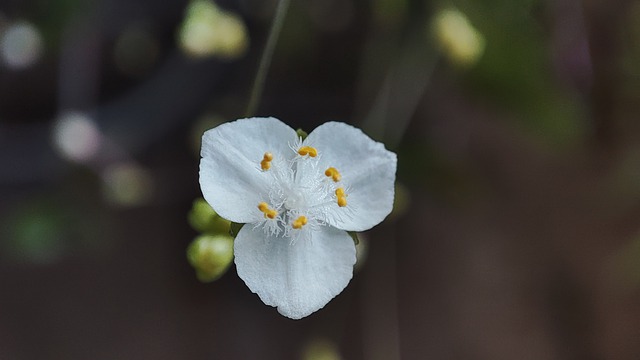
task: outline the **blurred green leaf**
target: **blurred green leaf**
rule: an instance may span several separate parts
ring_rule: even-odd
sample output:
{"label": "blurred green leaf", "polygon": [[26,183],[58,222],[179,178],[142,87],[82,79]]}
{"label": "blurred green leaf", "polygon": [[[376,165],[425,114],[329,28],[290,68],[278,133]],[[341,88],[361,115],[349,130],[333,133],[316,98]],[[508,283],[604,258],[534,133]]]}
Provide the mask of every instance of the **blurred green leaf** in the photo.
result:
{"label": "blurred green leaf", "polygon": [[559,86],[555,79],[552,69],[548,46],[548,34],[543,32],[543,27],[537,16],[541,2],[533,0],[508,1],[504,0],[489,0],[481,3],[469,1],[455,1],[456,5],[466,14],[485,37],[486,47],[484,55],[476,66],[469,74],[469,81],[477,93],[488,102],[496,104],[513,114],[527,133],[547,144],[557,146],[570,146],[580,142],[585,137],[588,130],[583,105],[577,101],[576,97]]}

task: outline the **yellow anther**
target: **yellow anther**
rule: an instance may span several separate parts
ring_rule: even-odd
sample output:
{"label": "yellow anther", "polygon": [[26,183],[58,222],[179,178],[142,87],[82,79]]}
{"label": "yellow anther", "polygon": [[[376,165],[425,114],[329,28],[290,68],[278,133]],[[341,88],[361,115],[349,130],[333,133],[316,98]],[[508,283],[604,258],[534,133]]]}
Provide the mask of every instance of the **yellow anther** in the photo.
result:
{"label": "yellow anther", "polygon": [[271,166],[271,162],[273,159],[273,154],[269,152],[266,152],[263,157],[263,159],[261,162],[261,166],[262,170],[269,170]]}
{"label": "yellow anther", "polygon": [[277,217],[278,213],[276,210],[272,209],[271,210],[266,202],[262,202],[258,204],[258,209],[262,212],[263,212],[265,217],[270,219],[274,219]]}
{"label": "yellow anther", "polygon": [[332,167],[330,167],[325,171],[325,175],[332,178],[334,182],[336,182],[340,181],[341,177],[341,175],[336,168]]}
{"label": "yellow anther", "polygon": [[344,207],[348,204],[347,203],[346,197],[339,197],[337,201],[337,202],[339,206],[340,207]]}
{"label": "yellow anther", "polygon": [[315,147],[307,146],[303,146],[298,150],[298,154],[302,156],[304,156],[308,155],[311,157],[316,157],[317,155],[317,149],[313,148]]}
{"label": "yellow anther", "polygon": [[340,207],[345,207],[347,204],[346,195],[343,188],[342,187],[335,189],[335,193],[337,198],[337,203],[339,206]]}
{"label": "yellow anther", "polygon": [[296,229],[300,229],[305,225],[307,224],[307,220],[306,216],[302,215],[303,216],[299,216],[292,224],[292,228]]}

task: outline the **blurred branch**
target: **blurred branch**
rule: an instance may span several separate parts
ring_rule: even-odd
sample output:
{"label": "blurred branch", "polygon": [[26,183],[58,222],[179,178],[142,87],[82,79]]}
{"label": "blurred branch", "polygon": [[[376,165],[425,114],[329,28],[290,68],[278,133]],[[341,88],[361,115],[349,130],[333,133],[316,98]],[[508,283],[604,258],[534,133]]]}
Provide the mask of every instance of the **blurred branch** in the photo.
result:
{"label": "blurred branch", "polygon": [[403,52],[389,71],[363,126],[378,129],[382,133],[384,142],[391,148],[396,148],[399,144],[422,97],[429,84],[429,80],[437,63],[437,53],[428,51],[424,52],[409,46],[407,50]]}
{"label": "blurred branch", "polygon": [[431,76],[438,62],[439,55],[420,33],[416,33],[402,46],[397,49],[397,55],[390,66],[379,90],[368,112],[365,116],[362,125],[363,129],[384,142],[390,148],[397,147],[402,138],[419,103],[430,82]]}
{"label": "blurred branch", "polygon": [[275,14],[264,51],[260,61],[259,67],[255,78],[245,116],[250,117],[254,115],[257,109],[263,91],[267,73],[269,69],[277,41],[285,19],[290,2],[290,0],[279,0],[275,13]]}

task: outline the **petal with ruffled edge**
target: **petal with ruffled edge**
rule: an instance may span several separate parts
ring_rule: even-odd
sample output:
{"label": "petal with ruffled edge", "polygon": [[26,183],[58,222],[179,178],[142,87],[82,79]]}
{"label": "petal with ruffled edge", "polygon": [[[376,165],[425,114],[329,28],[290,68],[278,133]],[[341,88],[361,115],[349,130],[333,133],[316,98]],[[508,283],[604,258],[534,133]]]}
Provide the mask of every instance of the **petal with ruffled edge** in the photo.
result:
{"label": "petal with ruffled edge", "polygon": [[300,319],[320,309],[343,290],[351,279],[356,257],[355,246],[352,239],[346,232],[327,226],[322,226],[312,233],[311,239],[300,239],[292,244],[290,238],[266,236],[261,228],[245,225],[236,237],[234,246],[235,262],[238,274],[244,281],[251,291],[257,294],[265,304],[276,307],[281,314],[292,319]]}
{"label": "petal with ruffled edge", "polygon": [[288,146],[297,140],[296,132],[291,128],[276,118],[248,118],[223,124],[205,132],[202,139],[200,170],[200,184],[204,198],[221,217],[239,223],[256,222],[263,216],[257,208],[258,204],[268,199],[269,186],[273,180],[272,176],[266,171],[262,171],[260,165],[265,152],[271,152],[275,157],[292,158],[292,151]]}
{"label": "petal with ruffled edge", "polygon": [[360,130],[347,124],[336,122],[328,122],[318,127],[305,139],[304,145],[316,147],[321,157],[320,161],[324,168],[335,167],[342,175],[342,182],[347,185],[347,206],[342,208],[335,204],[331,206],[327,216],[327,222],[337,228],[349,231],[362,231],[367,230],[381,222],[391,212],[394,198],[394,189],[397,159],[395,154],[385,149],[384,145],[371,139]]}

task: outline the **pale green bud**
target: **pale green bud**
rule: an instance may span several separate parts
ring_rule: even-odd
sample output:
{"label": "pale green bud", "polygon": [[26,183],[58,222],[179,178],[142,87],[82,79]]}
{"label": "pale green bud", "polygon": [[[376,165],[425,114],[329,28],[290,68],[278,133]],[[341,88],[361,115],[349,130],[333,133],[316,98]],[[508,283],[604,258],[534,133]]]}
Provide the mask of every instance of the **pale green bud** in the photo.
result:
{"label": "pale green bud", "polygon": [[189,262],[194,268],[198,279],[203,282],[208,282],[216,280],[224,274],[229,267],[233,259],[233,239],[227,235],[200,235],[191,243],[187,249],[187,258]]}
{"label": "pale green bud", "polygon": [[194,0],[188,5],[183,22],[178,31],[178,39],[179,45],[187,55],[197,58],[214,56],[225,59],[235,59],[244,55],[248,49],[249,41],[248,32],[244,23],[237,14],[223,10],[217,6],[215,2],[208,0]]}
{"label": "pale green bud", "polygon": [[212,234],[228,234],[230,223],[229,221],[220,217],[203,198],[197,198],[194,202],[191,210],[188,215],[188,220],[191,226],[196,230],[203,233]]}
{"label": "pale green bud", "polygon": [[321,338],[317,338],[312,340],[306,344],[302,351],[301,358],[304,360],[341,360],[342,357],[336,344],[329,340]]}
{"label": "pale green bud", "polygon": [[309,134],[302,129],[300,128],[296,130],[297,135],[302,139],[300,140],[305,140],[307,137],[308,135]]}
{"label": "pale green bud", "polygon": [[430,31],[432,31],[439,46],[443,53],[453,64],[463,68],[470,67],[476,63],[483,54],[485,46],[485,38],[470,22],[466,15],[458,10],[454,9],[446,9],[438,12],[435,16]]}

